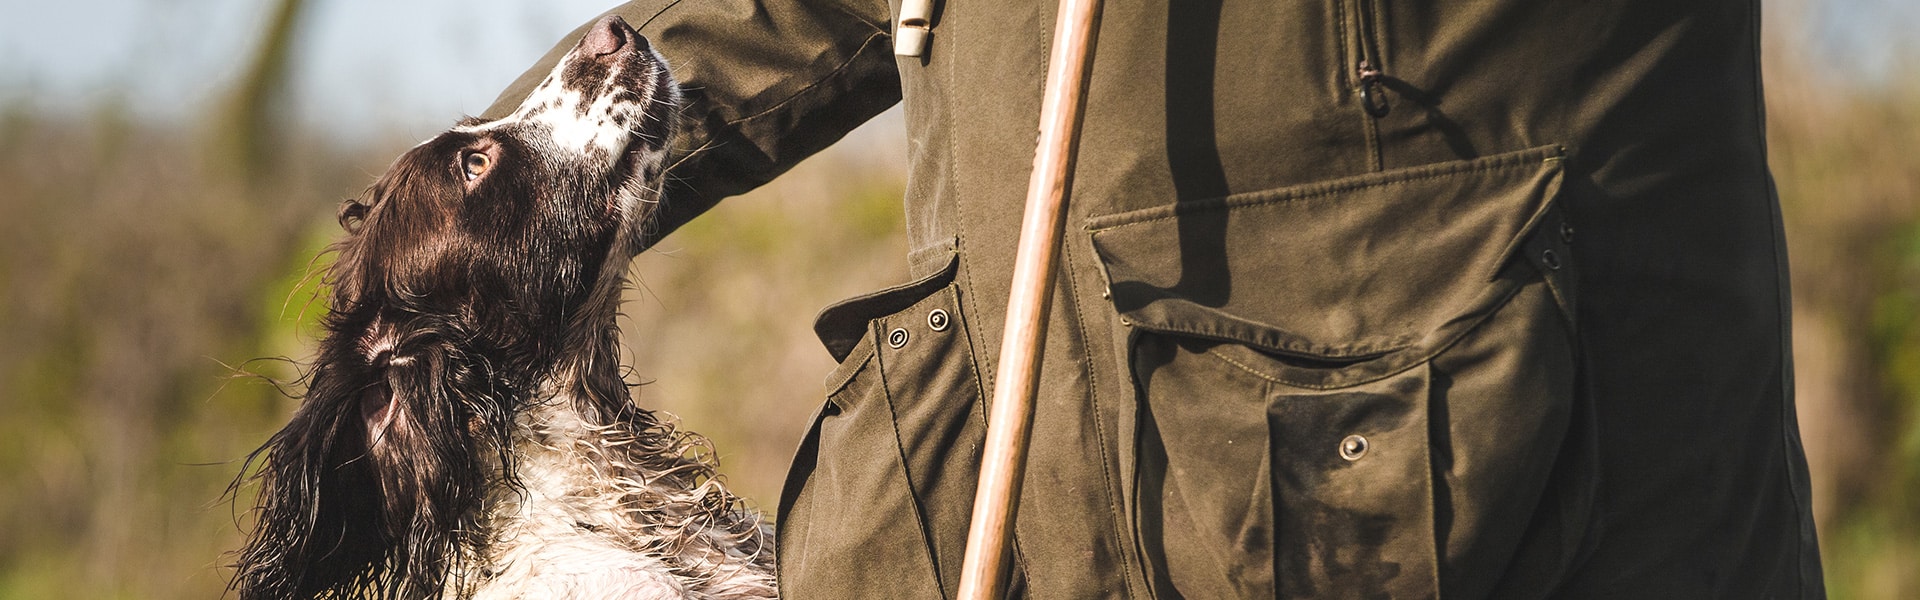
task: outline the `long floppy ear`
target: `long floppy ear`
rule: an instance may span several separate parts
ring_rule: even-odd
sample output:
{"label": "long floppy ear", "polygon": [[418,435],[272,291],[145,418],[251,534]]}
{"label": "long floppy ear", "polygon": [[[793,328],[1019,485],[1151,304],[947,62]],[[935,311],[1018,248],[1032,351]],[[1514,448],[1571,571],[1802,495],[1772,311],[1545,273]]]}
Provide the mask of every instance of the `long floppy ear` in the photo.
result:
{"label": "long floppy ear", "polygon": [[[433,339],[439,336],[415,331],[415,343],[403,342],[392,357],[382,360],[386,381],[360,395],[357,406],[369,461],[379,483],[381,529],[399,543],[389,557],[393,584],[438,591],[449,568],[466,558],[481,543],[480,507],[489,482],[499,477],[498,439],[480,438],[476,431],[505,433],[499,429],[480,425],[499,422],[492,401],[473,392],[475,372],[459,350]],[[479,381],[481,389],[498,386]]]}
{"label": "long floppy ear", "polygon": [[362,398],[384,386],[381,371],[364,365],[340,348],[331,348],[311,370],[308,391],[290,423],[246,460],[252,477],[259,482],[255,529],[239,556],[233,586],[243,600],[330,597],[351,598],[369,594],[388,575],[393,539],[383,529],[379,477],[369,457],[360,408]]}
{"label": "long floppy ear", "polygon": [[263,465],[255,477],[261,482],[256,532],[241,553],[235,584],[242,598],[437,598],[451,567],[469,557],[484,533],[477,519],[484,490],[500,469],[484,460],[499,443],[476,444],[476,428],[486,436],[501,435],[499,414],[466,389],[499,387],[433,334],[418,329],[399,346],[368,361],[358,345],[335,344],[338,334],[324,343],[323,361],[314,369],[308,395],[290,423],[254,455]]}

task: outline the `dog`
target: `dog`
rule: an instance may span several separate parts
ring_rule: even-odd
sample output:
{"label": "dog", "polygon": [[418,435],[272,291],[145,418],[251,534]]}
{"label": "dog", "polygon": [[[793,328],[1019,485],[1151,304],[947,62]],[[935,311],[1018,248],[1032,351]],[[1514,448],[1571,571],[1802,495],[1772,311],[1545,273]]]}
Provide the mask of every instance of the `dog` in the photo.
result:
{"label": "dog", "polygon": [[720,482],[706,441],[633,404],[622,372],[615,319],[626,273],[659,195],[679,92],[664,62],[624,20],[599,20],[515,113],[495,121],[468,120],[404,153],[360,200],[345,201],[338,216],[347,232],[326,275],[332,295],[317,358],[306,374],[306,391],[291,421],[249,457],[237,484],[257,480],[256,524],[238,558],[231,586],[242,599],[417,598],[775,598],[771,539],[766,525]]}

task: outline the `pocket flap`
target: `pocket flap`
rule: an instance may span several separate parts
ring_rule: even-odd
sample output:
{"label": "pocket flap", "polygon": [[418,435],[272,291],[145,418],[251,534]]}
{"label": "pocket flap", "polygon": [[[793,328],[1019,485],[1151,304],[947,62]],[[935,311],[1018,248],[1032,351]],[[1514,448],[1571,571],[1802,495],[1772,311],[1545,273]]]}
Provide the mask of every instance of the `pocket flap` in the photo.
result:
{"label": "pocket flap", "polygon": [[1503,264],[1546,212],[1560,185],[1562,151],[1556,145],[1517,152],[1178,204],[1093,218],[1088,225],[1117,310],[1132,324],[1152,330],[1234,341],[1276,353],[1333,359],[1369,358],[1413,345],[1448,322],[1499,300],[1493,283]]}
{"label": "pocket flap", "polygon": [[866,335],[868,323],[872,320],[905,310],[951,284],[957,271],[959,255],[953,254],[939,271],[915,281],[841,301],[823,309],[816,319],[814,326],[815,333],[837,362],[843,362]]}

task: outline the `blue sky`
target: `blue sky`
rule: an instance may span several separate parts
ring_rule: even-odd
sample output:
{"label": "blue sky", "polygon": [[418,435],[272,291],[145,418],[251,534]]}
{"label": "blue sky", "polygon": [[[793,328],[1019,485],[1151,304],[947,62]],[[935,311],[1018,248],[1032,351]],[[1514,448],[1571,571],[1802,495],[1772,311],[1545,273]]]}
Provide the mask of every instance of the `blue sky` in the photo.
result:
{"label": "blue sky", "polygon": [[[446,126],[460,115],[481,111],[501,89],[566,32],[614,4],[605,0],[314,0],[295,53],[294,112],[310,124],[355,137],[417,137]],[[47,110],[91,109],[102,104],[122,105],[142,119],[169,121],[199,118],[207,105],[236,78],[256,43],[270,3],[254,0],[0,0],[0,28],[0,105],[26,104]]]}
{"label": "blue sky", "polygon": [[[295,115],[324,130],[362,139],[418,138],[437,130],[461,115],[482,110],[494,95],[567,31],[615,4],[613,0],[314,0],[296,58]],[[0,0],[0,107],[26,105],[48,110],[92,110],[104,104],[126,107],[141,119],[171,121],[199,118],[210,99],[233,80],[256,40],[268,3],[258,0]],[[1806,25],[1814,61],[1870,84],[1913,78],[1920,74],[1910,63],[1920,49],[1912,32],[1920,29],[1920,2],[1909,0],[1770,0],[1769,27]]]}

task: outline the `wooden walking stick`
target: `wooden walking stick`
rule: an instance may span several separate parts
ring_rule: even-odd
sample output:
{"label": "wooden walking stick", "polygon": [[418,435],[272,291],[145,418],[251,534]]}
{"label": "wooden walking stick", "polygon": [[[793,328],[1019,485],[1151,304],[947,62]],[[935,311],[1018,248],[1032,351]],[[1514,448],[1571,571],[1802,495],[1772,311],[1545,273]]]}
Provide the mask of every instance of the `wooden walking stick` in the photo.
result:
{"label": "wooden walking stick", "polygon": [[978,486],[968,536],[958,593],[960,600],[996,599],[1003,593],[1009,547],[1025,464],[1034,400],[1065,215],[1070,176],[1075,157],[1087,75],[1097,31],[1101,0],[1061,0],[1041,106],[1038,142],[1021,229]]}

